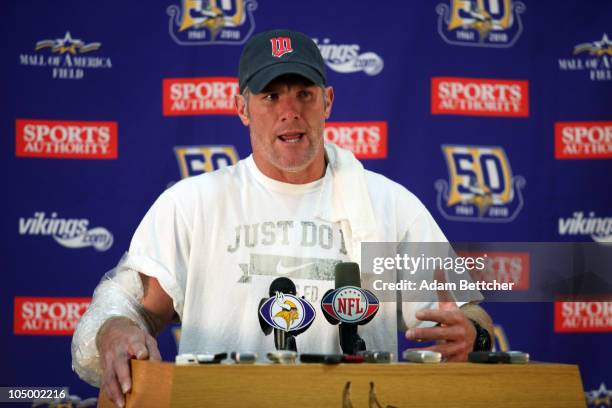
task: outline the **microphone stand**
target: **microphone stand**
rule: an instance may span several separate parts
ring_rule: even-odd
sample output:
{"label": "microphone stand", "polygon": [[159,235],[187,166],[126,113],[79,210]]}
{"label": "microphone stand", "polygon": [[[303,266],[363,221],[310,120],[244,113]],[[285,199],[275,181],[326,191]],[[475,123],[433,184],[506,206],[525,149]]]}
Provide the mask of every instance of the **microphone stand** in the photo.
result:
{"label": "microphone stand", "polygon": [[278,329],[274,329],[274,334],[275,346],[277,350],[293,351],[297,352],[297,346],[295,336],[284,331]]}
{"label": "microphone stand", "polygon": [[364,340],[359,336],[357,331],[358,325],[351,323],[340,323],[339,327],[340,341],[341,348],[345,354],[351,355],[355,355],[357,352],[366,350],[366,344]]}

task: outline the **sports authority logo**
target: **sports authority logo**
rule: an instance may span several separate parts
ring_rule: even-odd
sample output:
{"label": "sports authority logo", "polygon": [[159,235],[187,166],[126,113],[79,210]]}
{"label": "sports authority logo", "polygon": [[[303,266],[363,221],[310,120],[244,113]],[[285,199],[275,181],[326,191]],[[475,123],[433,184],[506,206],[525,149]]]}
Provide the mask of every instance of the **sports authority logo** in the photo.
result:
{"label": "sports authority logo", "polygon": [[108,69],[112,68],[112,62],[110,57],[98,55],[82,55],[98,51],[103,45],[99,42],[86,43],[79,39],[73,39],[69,31],[67,31],[63,38],[49,39],[42,40],[37,42],[34,49],[37,53],[31,54],[24,53],[19,55],[19,61],[21,66],[46,67],[51,67],[52,79],[82,79],[87,71],[91,69]]}
{"label": "sports authority logo", "polygon": [[276,295],[267,299],[259,308],[259,314],[269,326],[288,332],[295,331],[308,327],[314,320],[316,313],[314,307],[306,300],[293,295],[276,292]]}
{"label": "sports authority logo", "polygon": [[498,146],[469,146],[443,145],[442,148],[449,172],[449,181],[439,180],[435,181],[435,188],[438,192],[437,199],[437,208],[446,219],[457,221],[492,222],[510,222],[514,220],[523,207],[523,199],[521,191],[525,184],[525,179],[520,176],[513,176],[510,164],[503,148]]}
{"label": "sports authority logo", "polygon": [[72,335],[78,322],[87,309],[91,301],[91,298],[57,297],[14,297],[14,335]]}
{"label": "sports authority logo", "polygon": [[51,213],[50,217],[46,216],[45,212],[35,212],[33,217],[25,218],[19,218],[19,235],[26,236],[52,236],[57,243],[67,248],[74,249],[93,247],[99,251],[106,251],[113,245],[113,234],[103,227],[97,227],[88,229],[90,222],[88,219],[75,219],[59,218],[56,212]]}
{"label": "sports authority logo", "polygon": [[588,71],[590,81],[607,81],[612,80],[612,41],[609,40],[607,34],[603,33],[601,40],[578,44],[573,48],[573,58],[562,58],[558,60],[560,71]]}
{"label": "sports authority logo", "polygon": [[375,295],[368,290],[352,286],[347,286],[332,290],[323,297],[322,302],[322,309],[328,316],[340,322],[351,323],[356,323],[361,322],[375,315],[379,307],[379,302]]}
{"label": "sports authority logo", "polygon": [[521,2],[510,0],[450,0],[450,7],[442,2],[435,8],[438,15],[438,33],[445,42],[452,45],[482,47],[505,48],[512,47],[521,35],[523,28],[520,14],[525,11],[525,5]]}
{"label": "sports authority logo", "polygon": [[557,122],[555,125],[555,159],[593,159],[612,158],[612,122]]}
{"label": "sports authority logo", "polygon": [[517,117],[529,117],[528,81],[520,80],[483,79],[451,77],[432,77],[431,84],[431,114],[448,114],[482,116]]}
{"label": "sports authority logo", "polygon": [[589,408],[608,408],[612,406],[612,390],[608,390],[604,382],[602,382],[597,390],[593,390],[585,392],[585,397]]}
{"label": "sports authority logo", "polygon": [[561,301],[555,302],[555,317],[554,330],[558,333],[602,332],[612,332],[612,302],[594,301],[571,302]]}
{"label": "sports authority logo", "polygon": [[168,7],[166,11],[169,16],[169,35],[178,45],[209,45],[214,44],[237,45],[244,44],[254,31],[255,27],[253,12],[257,7],[257,2],[253,0],[181,0],[181,6],[173,5]]}
{"label": "sports authority logo", "polygon": [[573,212],[573,217],[559,218],[559,234],[563,236],[590,236],[590,238],[597,242],[604,243],[612,243],[612,217],[597,217],[593,211],[589,212],[587,217],[582,211]]}
{"label": "sports authority logo", "polygon": [[362,71],[369,76],[374,76],[379,74],[382,70],[384,66],[384,61],[380,56],[373,52],[366,52],[360,53],[360,46],[357,44],[332,44],[329,39],[325,38],[321,41],[315,38],[312,39],[318,46],[324,60],[327,66],[334,71],[340,73],[353,73]]}
{"label": "sports authority logo", "polygon": [[232,146],[212,145],[204,145],[200,146],[178,146],[174,148],[175,153],[181,174],[181,178],[185,178],[201,174],[205,172],[210,172],[228,166],[236,164],[239,159],[236,149]]}
{"label": "sports authority logo", "polygon": [[488,253],[460,251],[458,254],[463,257],[470,257],[474,258],[483,257],[485,267],[481,270],[475,268],[470,270],[470,275],[473,281],[477,281],[492,282],[496,281],[502,283],[514,283],[513,290],[528,290],[530,282],[530,260],[529,253],[525,252],[486,252]]}
{"label": "sports authority logo", "polygon": [[16,155],[20,157],[51,158],[88,159],[117,159],[117,122],[43,120],[33,119],[16,119]]}
{"label": "sports authority logo", "polygon": [[210,114],[219,115],[236,115],[233,97],[239,93],[238,79],[233,77],[202,77],[198,78],[173,78],[163,79],[163,116],[190,115],[206,115]]}
{"label": "sports authority logo", "polygon": [[271,45],[271,52],[273,57],[279,58],[286,54],[294,52],[293,51],[291,43],[291,38],[287,37],[276,37],[270,39]]}
{"label": "sports authority logo", "polygon": [[379,159],[387,157],[387,122],[326,122],[324,133],[325,141],[333,143],[345,149],[352,151],[358,159]]}

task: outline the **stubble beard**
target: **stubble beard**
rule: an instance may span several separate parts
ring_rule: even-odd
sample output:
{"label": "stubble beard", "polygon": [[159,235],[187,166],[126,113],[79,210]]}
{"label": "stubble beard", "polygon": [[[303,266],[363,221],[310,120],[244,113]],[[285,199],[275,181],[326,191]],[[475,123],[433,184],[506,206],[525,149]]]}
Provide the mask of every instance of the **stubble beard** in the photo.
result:
{"label": "stubble beard", "polygon": [[[275,149],[274,145],[266,146],[264,150],[268,160],[271,163],[280,170],[293,173],[297,173],[305,169],[311,164],[315,157],[317,148],[313,143],[309,143],[306,149],[298,156],[291,159],[284,157],[280,152]],[[274,143],[280,143],[275,141]]]}

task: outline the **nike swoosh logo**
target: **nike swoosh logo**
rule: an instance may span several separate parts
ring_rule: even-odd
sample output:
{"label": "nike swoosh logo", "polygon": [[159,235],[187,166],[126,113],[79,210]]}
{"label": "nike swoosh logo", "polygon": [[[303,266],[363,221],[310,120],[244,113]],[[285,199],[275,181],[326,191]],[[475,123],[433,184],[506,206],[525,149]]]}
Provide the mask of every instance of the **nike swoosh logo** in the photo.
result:
{"label": "nike swoosh logo", "polygon": [[315,262],[311,262],[304,264],[299,265],[290,267],[286,267],[282,265],[282,260],[279,260],[276,269],[277,274],[281,275],[285,275],[315,264]]}

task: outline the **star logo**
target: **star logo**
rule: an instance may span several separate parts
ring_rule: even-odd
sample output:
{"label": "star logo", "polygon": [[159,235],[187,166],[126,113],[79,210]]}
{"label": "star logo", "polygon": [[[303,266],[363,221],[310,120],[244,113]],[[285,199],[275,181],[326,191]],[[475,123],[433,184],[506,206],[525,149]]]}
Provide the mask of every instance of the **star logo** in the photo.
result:
{"label": "star logo", "polygon": [[592,406],[597,408],[606,407],[611,407],[612,395],[612,390],[608,390],[603,382],[602,382],[599,389],[585,392],[585,396],[588,404]]}
{"label": "star logo", "polygon": [[101,47],[101,43],[97,42],[86,44],[81,39],[73,39],[69,31],[67,31],[64,37],[52,40],[46,39],[48,40],[37,41],[35,49],[37,51],[46,48],[50,48],[53,53],[65,54],[67,52],[73,55],[85,53],[97,50]]}
{"label": "star logo", "polygon": [[612,56],[612,42],[608,38],[606,33],[604,33],[600,41],[595,41],[576,45],[574,49],[574,55],[586,52],[590,55],[600,57],[604,55]]}

